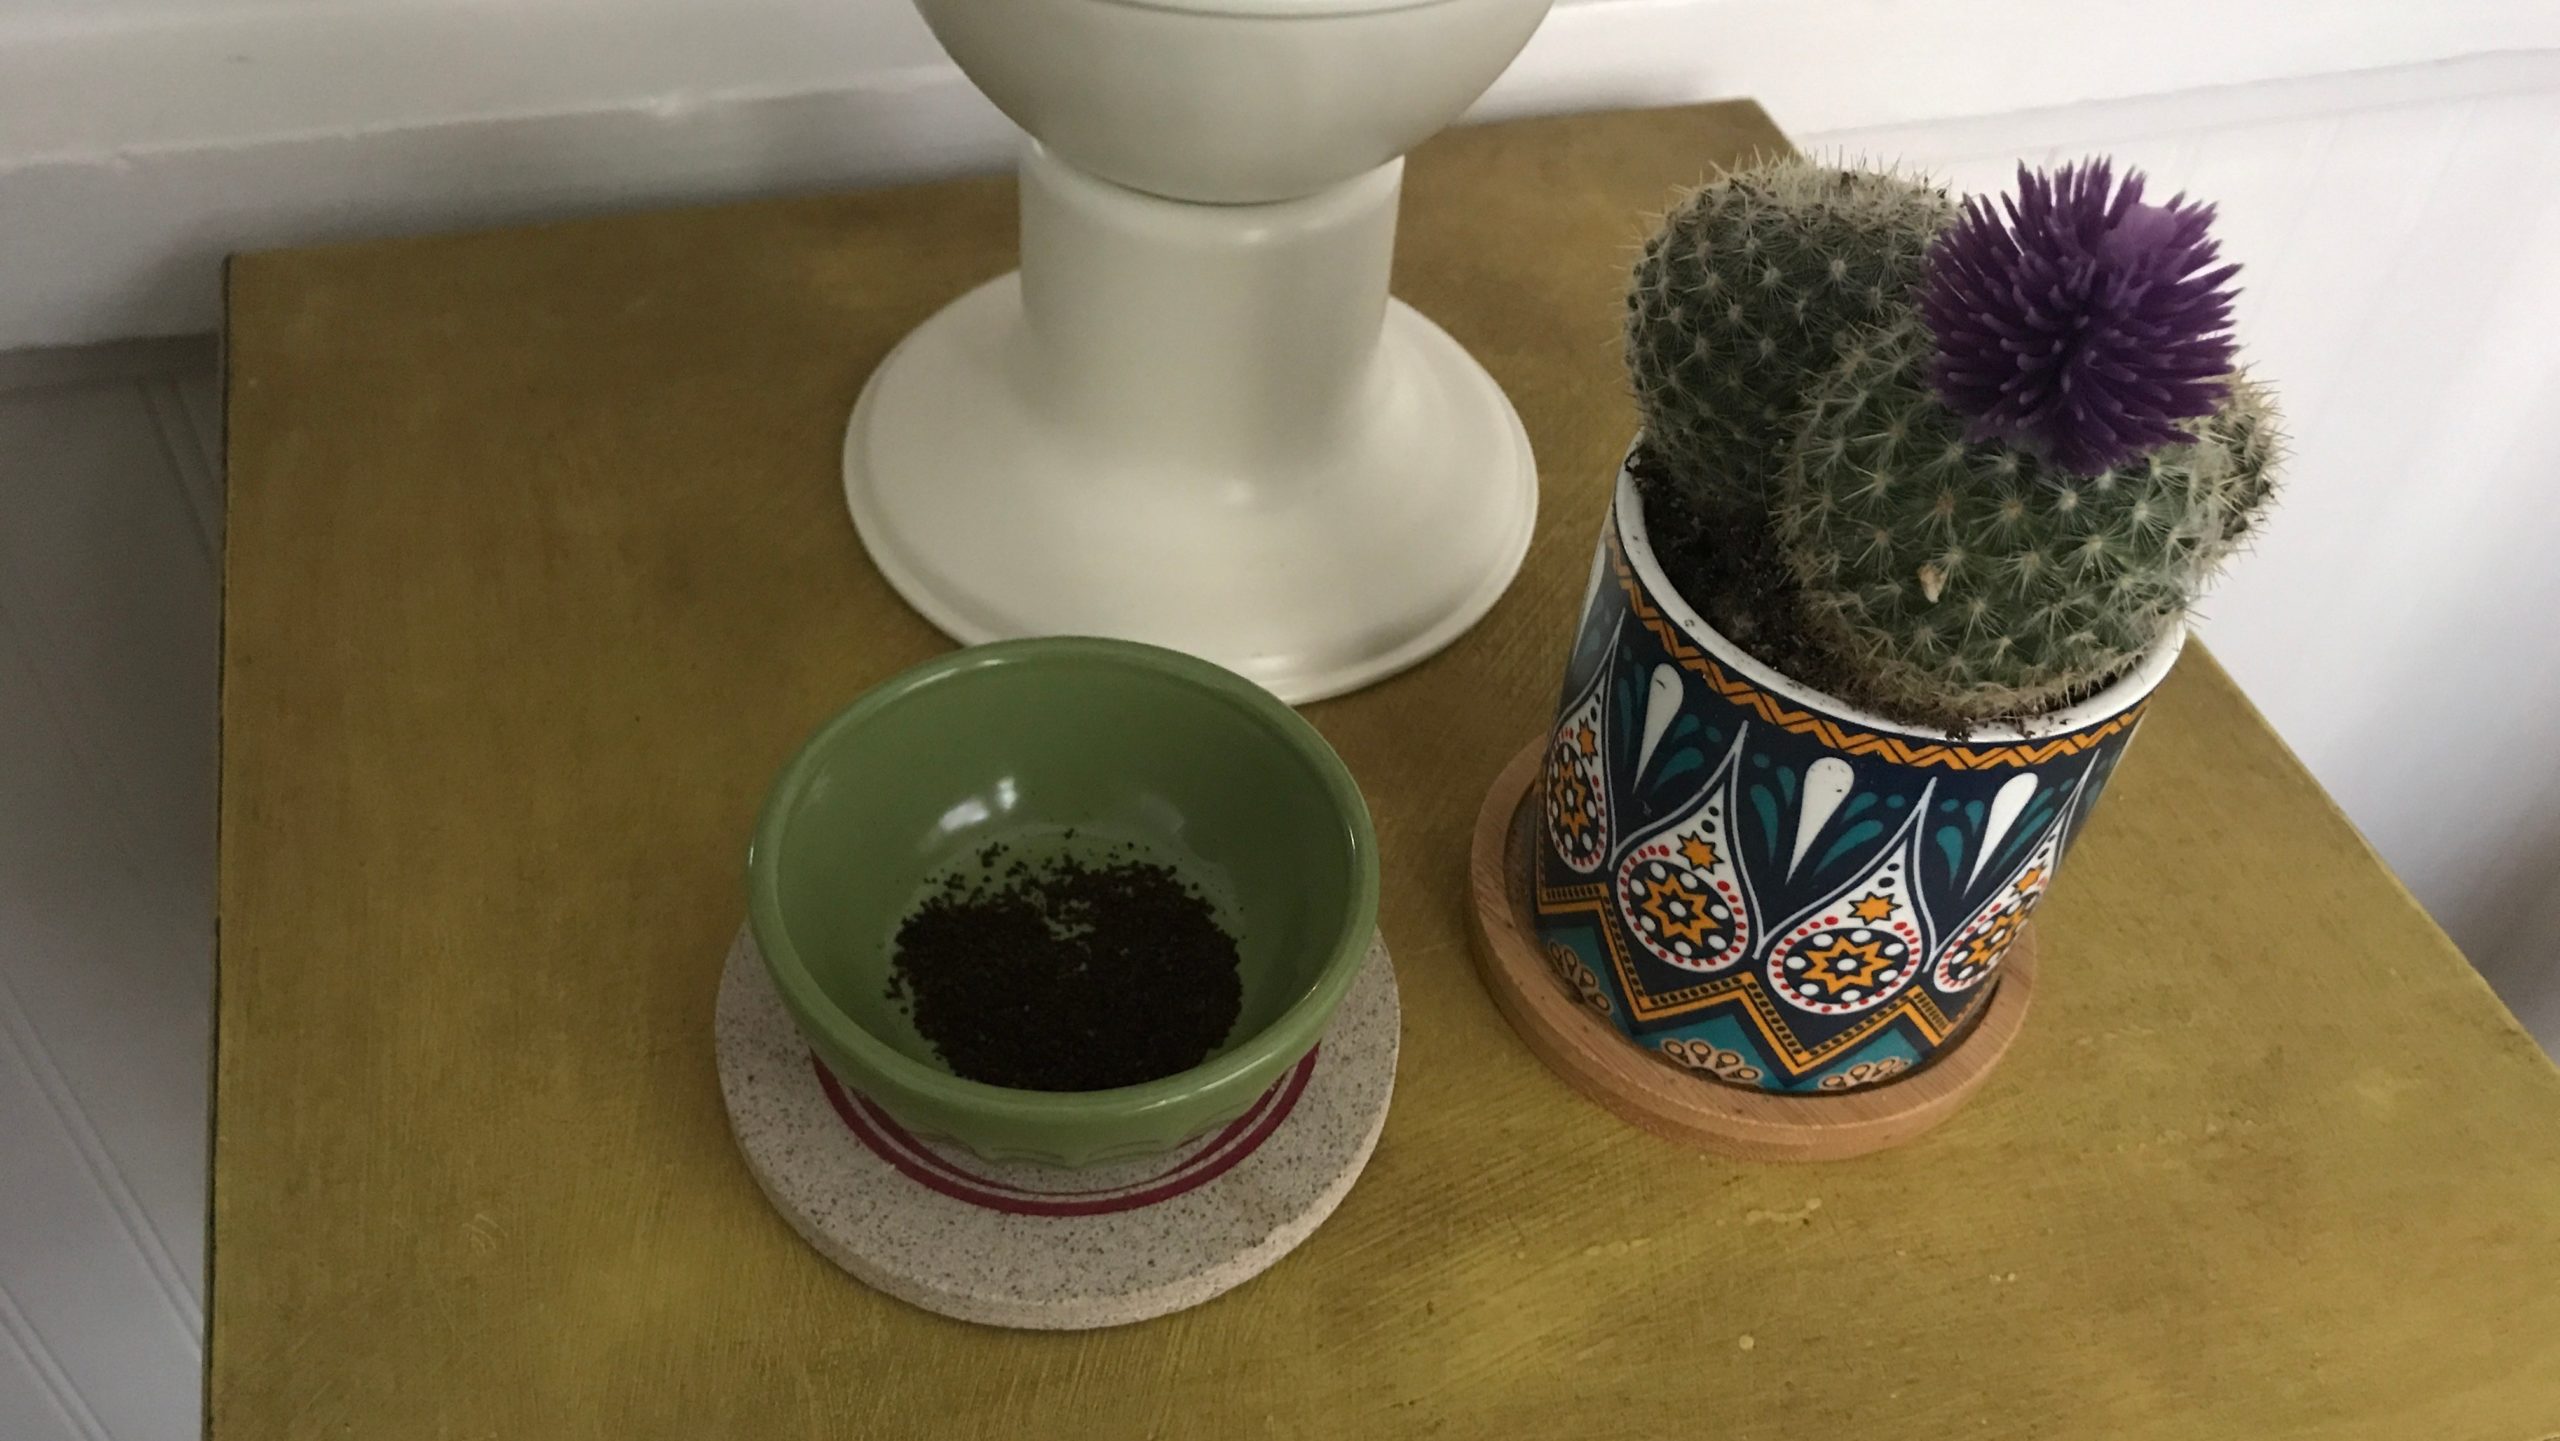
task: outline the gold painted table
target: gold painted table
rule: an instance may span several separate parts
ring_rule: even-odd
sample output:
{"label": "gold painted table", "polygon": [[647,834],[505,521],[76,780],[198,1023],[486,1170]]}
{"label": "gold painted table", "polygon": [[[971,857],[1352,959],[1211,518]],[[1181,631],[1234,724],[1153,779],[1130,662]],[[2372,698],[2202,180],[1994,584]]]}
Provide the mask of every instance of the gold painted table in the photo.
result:
{"label": "gold painted table", "polygon": [[726,1132],[710,1046],[714,982],[742,909],[742,849],[766,782],[805,731],[874,681],[944,646],[868,566],[841,505],[837,446],[862,378],[910,325],[1012,260],[1011,181],[995,180],[244,257],[229,278],[230,453],[209,1426],[214,1438],[1282,1437],[2171,1438],[2537,1441],[2560,1432],[2560,1078],[2205,654],[2184,661],[2040,921],[2046,961],[2029,1030],[1965,1112],[1909,1149],[1828,1167],[1737,1165],[1651,1140],[1581,1101],[1531,1059],[1477,985],[1465,937],[1468,825],[1494,771],[1545,723],[1608,485],[1632,422],[1614,346],[1622,267],[1671,187],[1782,137],[1743,104],[1508,124],[1444,135],[1411,161],[1397,288],[1480,356],[1516,400],[1543,465],[1539,536],[1519,583],[1482,627],[1418,671],[1309,712],[1367,787],[1386,853],[1385,911],[1408,1017],[1396,1107],[1369,1173],[1329,1225],[1266,1276],[1195,1312],[1117,1332],[1027,1335],[946,1322],[866,1291],[814,1254],[765,1205]]}

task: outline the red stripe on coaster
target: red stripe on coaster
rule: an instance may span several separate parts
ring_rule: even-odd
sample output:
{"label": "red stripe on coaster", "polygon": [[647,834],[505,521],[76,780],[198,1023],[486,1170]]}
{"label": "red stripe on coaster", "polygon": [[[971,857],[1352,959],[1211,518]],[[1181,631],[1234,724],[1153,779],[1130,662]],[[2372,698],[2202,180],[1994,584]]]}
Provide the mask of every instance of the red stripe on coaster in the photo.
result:
{"label": "red stripe on coaster", "polygon": [[1162,1184],[1217,1159],[1224,1149],[1246,1133],[1266,1108],[1275,1103],[1285,1083],[1286,1076],[1258,1096],[1247,1112],[1189,1151],[1179,1163],[1158,1174],[1115,1187],[1042,1191],[975,1174],[938,1152],[899,1125],[876,1102],[858,1092],[847,1090],[848,1099],[871,1123],[874,1129],[916,1162],[937,1171],[959,1183],[1031,1199],[1084,1200],[1120,1197]]}
{"label": "red stripe on coaster", "polygon": [[986,1209],[1012,1214],[1058,1217],[1086,1216],[1135,1210],[1181,1195],[1219,1177],[1253,1153],[1290,1114],[1309,1080],[1318,1056],[1312,1050],[1247,1113],[1220,1132],[1210,1145],[1161,1176],[1127,1189],[1042,1194],[969,1173],[926,1147],[866,1098],[845,1089],[813,1054],[810,1061],[825,1095],[838,1116],[865,1145],[899,1172],[936,1193]]}

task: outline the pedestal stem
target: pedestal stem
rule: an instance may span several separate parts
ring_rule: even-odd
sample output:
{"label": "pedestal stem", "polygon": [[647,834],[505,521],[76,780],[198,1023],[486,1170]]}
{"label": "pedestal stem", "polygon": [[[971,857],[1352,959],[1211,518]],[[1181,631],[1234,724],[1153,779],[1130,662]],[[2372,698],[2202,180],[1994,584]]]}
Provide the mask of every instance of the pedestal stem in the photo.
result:
{"label": "pedestal stem", "polygon": [[1275,458],[1321,453],[1357,420],[1385,321],[1402,160],[1301,199],[1268,204],[1208,205],[1164,200],[1094,178],[1033,143],[1021,160],[1022,298],[1031,344],[1020,359],[1027,396],[1062,432],[1129,460],[1203,472],[1249,486],[1272,478]]}

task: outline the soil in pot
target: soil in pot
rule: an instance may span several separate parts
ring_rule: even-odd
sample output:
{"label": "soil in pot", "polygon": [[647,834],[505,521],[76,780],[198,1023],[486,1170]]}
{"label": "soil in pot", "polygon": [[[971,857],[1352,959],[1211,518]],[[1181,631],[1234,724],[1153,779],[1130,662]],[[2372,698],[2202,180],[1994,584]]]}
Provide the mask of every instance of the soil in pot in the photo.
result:
{"label": "soil in pot", "polygon": [[1121,843],[1077,853],[1023,855],[992,845],[977,852],[974,865],[933,882],[896,931],[889,996],[907,1002],[918,1031],[958,1076],[1022,1090],[1085,1091],[1139,1084],[1197,1066],[1223,1042],[1240,1012],[1242,993],[1237,947],[1208,897],[1171,868]]}
{"label": "soil in pot", "polygon": [[1856,682],[1808,635],[1801,622],[1799,588],[1780,555],[1776,538],[1765,523],[1745,524],[1742,517],[1706,516],[1694,507],[1649,450],[1640,448],[1628,464],[1643,500],[1646,530],[1656,559],[1674,588],[1719,632],[1766,665],[1800,683],[1836,696],[1852,693]]}

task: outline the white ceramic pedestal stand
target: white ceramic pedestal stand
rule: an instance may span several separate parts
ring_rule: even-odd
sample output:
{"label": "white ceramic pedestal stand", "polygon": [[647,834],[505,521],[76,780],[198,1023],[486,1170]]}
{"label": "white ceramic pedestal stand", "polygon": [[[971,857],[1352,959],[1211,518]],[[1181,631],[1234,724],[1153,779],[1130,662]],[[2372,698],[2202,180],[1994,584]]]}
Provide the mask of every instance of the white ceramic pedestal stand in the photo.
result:
{"label": "white ceramic pedestal stand", "polygon": [[1053,632],[1107,635],[1178,647],[1238,670],[1294,703],[1357,688],[1441,649],[1490,609],[1516,570],[1531,534],[1537,480],[1525,431],[1497,384],[1453,339],[1387,292],[1404,150],[1455,116],[1518,50],[1547,0],[1012,0],[921,0],[926,17],[973,79],[1036,137],[1021,164],[1022,268],[962,297],[908,336],[872,376],[853,413],[843,455],[848,506],[874,561],[910,604],[962,642]]}

